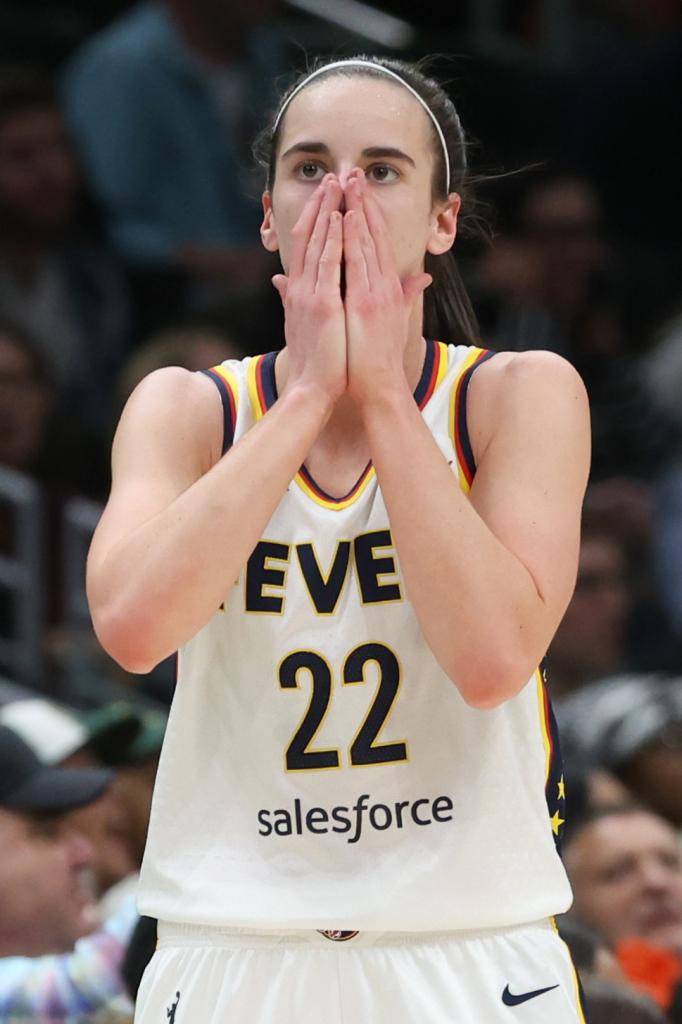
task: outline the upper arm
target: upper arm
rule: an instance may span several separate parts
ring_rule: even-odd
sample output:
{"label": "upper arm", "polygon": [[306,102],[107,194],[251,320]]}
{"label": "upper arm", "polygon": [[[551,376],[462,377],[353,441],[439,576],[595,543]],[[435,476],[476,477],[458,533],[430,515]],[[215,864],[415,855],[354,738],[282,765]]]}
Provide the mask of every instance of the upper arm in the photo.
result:
{"label": "upper arm", "polygon": [[207,471],[221,457],[223,418],[220,396],[215,386],[204,374],[191,372],[177,367],[168,367],[150,373],[132,393],[121,415],[112,446],[112,485],[109,498],[93,538],[88,558],[89,583],[112,548],[140,526],[162,511]]}
{"label": "upper arm", "polygon": [[471,491],[471,502],[494,534],[527,568],[556,628],[570,599],[575,583],[579,552],[581,508],[589,471],[590,451],[590,426],[587,396],[580,376],[568,362],[550,352],[530,352],[511,355],[502,353],[481,366],[472,377],[468,398],[469,430],[477,467]]}

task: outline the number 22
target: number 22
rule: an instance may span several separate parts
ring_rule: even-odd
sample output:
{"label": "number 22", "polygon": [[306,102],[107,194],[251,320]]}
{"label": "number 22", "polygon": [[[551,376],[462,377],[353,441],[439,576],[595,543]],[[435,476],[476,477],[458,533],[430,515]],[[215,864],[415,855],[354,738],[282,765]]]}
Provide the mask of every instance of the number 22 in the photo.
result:
{"label": "number 22", "polygon": [[[343,685],[351,685],[365,683],[364,672],[366,664],[373,661],[378,665],[380,675],[378,688],[371,706],[350,747],[350,761],[352,766],[361,766],[408,761],[407,742],[375,743],[391,711],[400,685],[400,666],[397,658],[390,649],[379,643],[365,643],[354,649],[345,660],[343,668]],[[282,689],[299,689],[299,674],[303,671],[310,673],[312,684],[310,703],[303,719],[292,739],[286,752],[286,769],[292,771],[330,769],[339,768],[341,763],[339,749],[313,750],[309,749],[328,711],[332,690],[332,671],[324,658],[315,651],[294,651],[282,660],[279,669],[279,684]]]}

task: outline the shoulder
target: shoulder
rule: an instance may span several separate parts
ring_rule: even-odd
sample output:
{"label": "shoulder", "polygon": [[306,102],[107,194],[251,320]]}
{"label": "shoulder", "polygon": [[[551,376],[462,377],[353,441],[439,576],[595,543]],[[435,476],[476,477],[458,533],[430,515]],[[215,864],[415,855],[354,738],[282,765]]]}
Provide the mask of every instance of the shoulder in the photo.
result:
{"label": "shoulder", "polygon": [[[526,410],[551,418],[561,417],[574,420],[576,429],[589,428],[589,408],[585,386],[578,372],[568,360],[550,351],[534,350],[525,352],[499,352],[479,365],[471,378],[467,406],[467,418],[474,451],[480,454],[498,430],[509,427],[520,417],[524,419]],[[536,422],[536,416],[530,415],[527,422]]]}
{"label": "shoulder", "polygon": [[141,435],[163,441],[170,447],[180,446],[185,450],[194,449],[207,468],[220,458],[223,438],[223,423],[221,397],[214,383],[205,374],[175,366],[169,366],[152,371],[137,385],[128,399],[121,416],[114,441],[114,450],[138,442]]}

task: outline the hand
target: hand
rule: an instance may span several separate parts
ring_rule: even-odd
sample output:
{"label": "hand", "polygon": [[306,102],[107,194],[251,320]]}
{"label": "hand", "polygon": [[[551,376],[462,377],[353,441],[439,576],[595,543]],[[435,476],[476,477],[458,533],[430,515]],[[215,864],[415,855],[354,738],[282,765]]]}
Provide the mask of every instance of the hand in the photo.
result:
{"label": "hand", "polygon": [[327,174],[305,206],[292,232],[293,244],[288,277],[281,274],[273,276],[272,281],[282,300],[285,312],[285,332],[288,354],[288,371],[285,390],[298,382],[319,387],[334,403],[347,387],[346,331],[341,289],[341,263],[343,248],[342,215],[339,210],[343,194],[338,178]]}
{"label": "hand", "polygon": [[404,356],[408,338],[410,318],[415,305],[432,279],[426,272],[400,280],[384,218],[378,202],[371,194],[361,170],[349,176],[345,192],[347,209],[343,225],[343,252],[345,261],[346,289],[344,302],[348,343],[348,390],[361,409],[380,388],[405,385]]}

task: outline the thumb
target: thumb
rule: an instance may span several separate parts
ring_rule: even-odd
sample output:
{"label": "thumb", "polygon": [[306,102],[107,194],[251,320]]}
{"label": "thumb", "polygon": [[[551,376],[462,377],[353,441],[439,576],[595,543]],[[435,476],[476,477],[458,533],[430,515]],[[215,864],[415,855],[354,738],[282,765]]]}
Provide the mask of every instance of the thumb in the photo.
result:
{"label": "thumb", "polygon": [[411,307],[431,284],[433,279],[431,275],[427,273],[422,274],[406,279],[403,283],[403,291],[407,305]]}
{"label": "thumb", "polygon": [[285,275],[279,274],[272,277],[272,283],[278,293],[283,304],[285,303],[288,287],[288,279]]}

